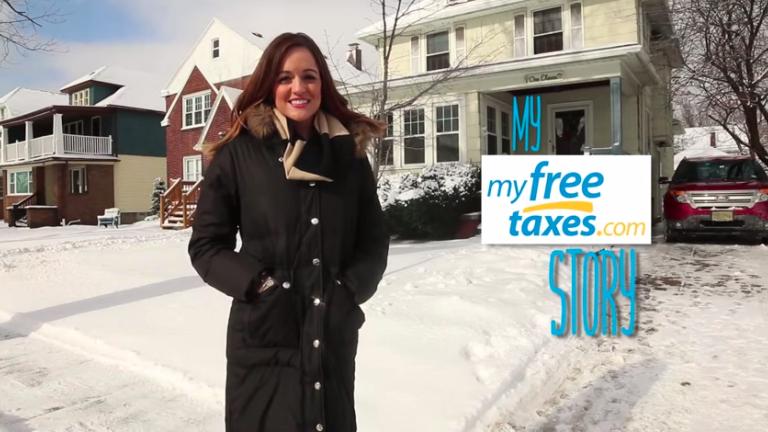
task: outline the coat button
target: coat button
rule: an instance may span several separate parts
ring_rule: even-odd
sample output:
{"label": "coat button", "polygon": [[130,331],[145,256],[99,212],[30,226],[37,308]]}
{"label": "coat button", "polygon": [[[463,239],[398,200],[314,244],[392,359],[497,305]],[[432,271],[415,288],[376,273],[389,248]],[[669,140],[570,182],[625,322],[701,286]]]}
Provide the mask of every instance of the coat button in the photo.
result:
{"label": "coat button", "polygon": [[320,264],[320,260],[319,258],[315,258],[312,260],[312,264],[315,266],[319,266]]}
{"label": "coat button", "polygon": [[320,344],[320,341],[317,339],[316,338],[313,342],[313,347],[315,348],[319,348]]}
{"label": "coat button", "polygon": [[315,390],[320,390],[321,388],[321,384],[318,380],[318,382],[315,382],[314,385]]}
{"label": "coat button", "polygon": [[319,306],[321,302],[319,298],[315,298],[313,301],[313,305],[315,306]]}
{"label": "coat button", "polygon": [[319,219],[317,218],[312,218],[310,221],[312,225],[317,225],[319,223]]}
{"label": "coat button", "polygon": [[316,425],[316,429],[318,432],[322,432],[324,430],[324,426],[322,424],[318,424]]}
{"label": "coat button", "polygon": [[286,289],[289,289],[291,287],[291,283],[288,281],[286,281],[282,283],[282,287]]}
{"label": "coat button", "polygon": [[278,162],[282,163],[284,159],[282,158],[284,157],[279,157],[278,160]]}
{"label": "coat button", "polygon": [[311,187],[315,187],[316,185],[316,183],[314,182],[310,182],[309,185]]}

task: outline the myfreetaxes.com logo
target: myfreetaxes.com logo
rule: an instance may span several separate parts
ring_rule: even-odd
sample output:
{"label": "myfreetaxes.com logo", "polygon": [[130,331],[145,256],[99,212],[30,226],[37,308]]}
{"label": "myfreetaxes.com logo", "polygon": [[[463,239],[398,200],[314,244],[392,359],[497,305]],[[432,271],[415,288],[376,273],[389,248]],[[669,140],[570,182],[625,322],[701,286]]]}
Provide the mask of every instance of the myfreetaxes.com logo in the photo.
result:
{"label": "myfreetaxes.com logo", "polygon": [[651,237],[651,156],[535,156],[522,155],[518,156],[482,156],[482,242],[486,244],[649,244]]}

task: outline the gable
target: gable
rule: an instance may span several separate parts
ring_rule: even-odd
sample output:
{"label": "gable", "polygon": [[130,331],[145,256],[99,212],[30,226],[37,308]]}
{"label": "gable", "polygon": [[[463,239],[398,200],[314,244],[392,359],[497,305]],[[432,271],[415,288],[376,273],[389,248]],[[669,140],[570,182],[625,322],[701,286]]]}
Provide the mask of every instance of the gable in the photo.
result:
{"label": "gable", "polygon": [[[237,79],[252,73],[262,54],[262,50],[245,38],[218,20],[214,18],[196,43],[191,52],[177,70],[162,93],[165,96],[177,94],[182,90],[193,68],[197,68],[211,83],[219,83]],[[215,38],[219,40],[219,58],[212,58],[212,42]]]}
{"label": "gable", "polygon": [[[181,108],[180,99],[185,95],[208,90],[212,91],[212,100],[219,93],[216,88],[197,67],[193,67],[183,86],[175,96],[166,96],[167,109],[166,114],[161,123],[162,126],[168,126],[173,124],[181,128]],[[169,104],[167,100],[171,100]]]}

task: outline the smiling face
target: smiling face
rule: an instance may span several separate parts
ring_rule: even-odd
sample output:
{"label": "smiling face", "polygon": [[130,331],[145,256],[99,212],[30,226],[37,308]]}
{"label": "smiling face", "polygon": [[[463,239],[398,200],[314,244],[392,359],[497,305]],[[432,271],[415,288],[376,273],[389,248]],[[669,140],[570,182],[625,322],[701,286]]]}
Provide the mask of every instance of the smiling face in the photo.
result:
{"label": "smiling face", "polygon": [[321,102],[321,82],[319,69],[310,51],[303,47],[296,47],[287,52],[275,84],[274,94],[275,106],[285,117],[296,122],[299,131],[306,137],[310,133],[315,113],[319,110]]}

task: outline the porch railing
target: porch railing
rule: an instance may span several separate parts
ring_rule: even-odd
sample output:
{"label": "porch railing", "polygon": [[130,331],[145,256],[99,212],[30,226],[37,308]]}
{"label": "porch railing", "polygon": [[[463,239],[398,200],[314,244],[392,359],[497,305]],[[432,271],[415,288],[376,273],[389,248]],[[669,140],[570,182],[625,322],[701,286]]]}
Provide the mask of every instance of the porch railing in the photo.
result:
{"label": "porch railing", "polygon": [[159,217],[161,226],[167,226],[167,223],[175,224],[184,228],[191,226],[194,220],[195,212],[200,192],[200,187],[202,183],[202,179],[195,181],[176,179],[165,193],[161,196]]}
{"label": "porch railing", "polygon": [[593,147],[586,145],[583,148],[583,155],[623,155],[627,154],[623,149],[620,143],[617,142],[612,145],[608,147]]}
{"label": "porch railing", "polygon": [[112,155],[112,143],[111,136],[105,137],[88,136],[67,134],[63,134],[64,153],[71,154],[105,155]]}
{"label": "porch railing", "polygon": [[6,163],[21,161],[60,154],[97,155],[112,155],[112,136],[104,137],[66,134],[62,134],[63,147],[62,151],[57,149],[54,135],[48,135],[31,139],[27,141],[21,141],[6,144],[2,149],[4,153],[4,159]]}

